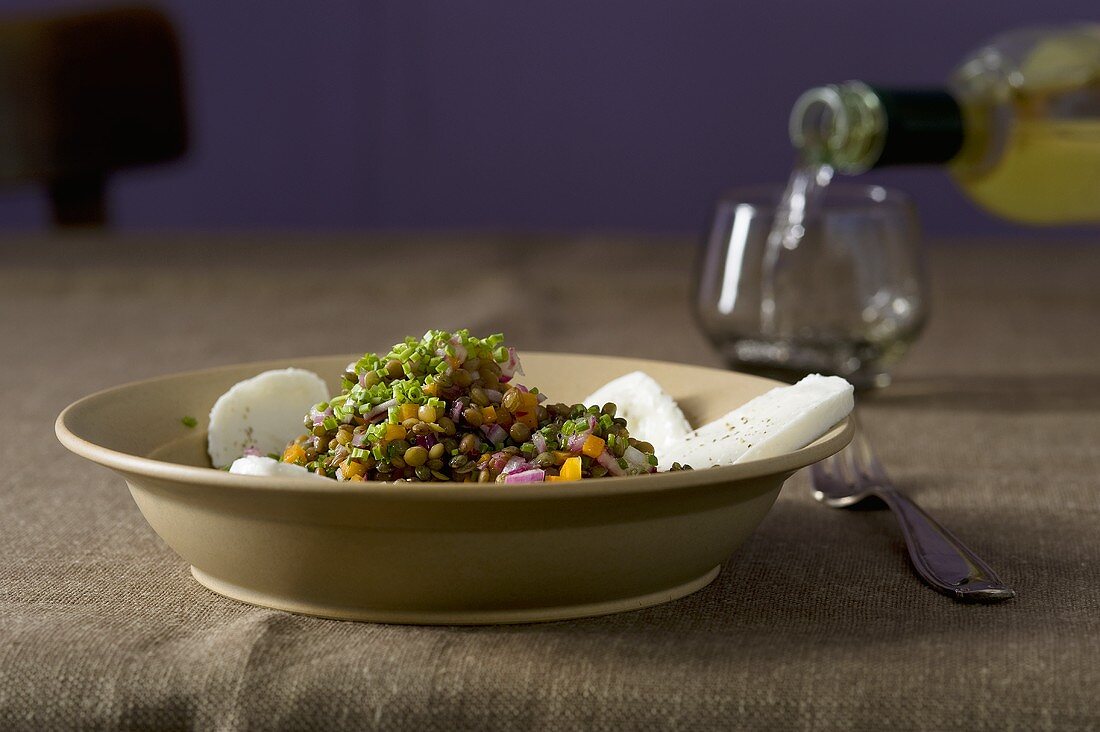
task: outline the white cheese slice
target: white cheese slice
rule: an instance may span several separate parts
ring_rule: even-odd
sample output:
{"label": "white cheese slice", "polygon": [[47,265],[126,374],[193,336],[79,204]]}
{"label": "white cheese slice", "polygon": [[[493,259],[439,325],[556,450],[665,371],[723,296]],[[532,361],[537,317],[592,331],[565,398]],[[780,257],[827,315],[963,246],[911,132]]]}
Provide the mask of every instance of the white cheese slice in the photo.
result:
{"label": "white cheese slice", "polygon": [[215,468],[228,465],[247,451],[254,451],[260,454],[281,453],[288,442],[303,432],[303,418],[313,405],[328,400],[329,394],[325,382],[315,373],[301,369],[289,368],[264,372],[234,385],[217,400],[210,413],[208,436],[208,452]]}
{"label": "white cheese slice", "polygon": [[276,476],[284,477],[328,479],[297,465],[278,461],[266,456],[245,456],[235,460],[230,467],[229,472],[235,474],[268,477]]}
{"label": "white cheese slice", "polygon": [[841,377],[814,375],[806,377],[794,385],[776,388],[733,410],[723,417],[708,424],[689,434],[677,444],[671,446],[663,462],[670,464],[674,461],[700,468],[731,464],[779,455],[805,446],[824,434],[852,411],[854,405],[853,386]]}
{"label": "white cheese slice", "polygon": [[691,430],[690,425],[674,399],[649,375],[640,371],[635,371],[613,380],[598,389],[583,400],[583,404],[601,406],[608,402],[616,404],[616,416],[626,419],[631,437],[652,444],[660,461],[658,468],[667,468],[672,462],[664,458],[669,448],[683,440]]}

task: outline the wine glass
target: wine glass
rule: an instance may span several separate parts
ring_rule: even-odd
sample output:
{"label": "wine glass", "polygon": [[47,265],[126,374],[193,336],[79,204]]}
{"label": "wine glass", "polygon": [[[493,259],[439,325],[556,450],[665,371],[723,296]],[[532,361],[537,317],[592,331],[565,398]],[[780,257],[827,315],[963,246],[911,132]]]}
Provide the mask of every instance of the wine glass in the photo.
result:
{"label": "wine glass", "polygon": [[777,248],[772,228],[783,192],[782,186],[737,188],[720,199],[698,264],[693,306],[699,325],[733,369],[792,381],[811,372],[841,375],[861,389],[888,385],[891,371],[919,335],[928,316],[927,282],[919,247],[919,224],[914,206],[903,192],[876,186],[832,182],[800,223],[801,229]]}

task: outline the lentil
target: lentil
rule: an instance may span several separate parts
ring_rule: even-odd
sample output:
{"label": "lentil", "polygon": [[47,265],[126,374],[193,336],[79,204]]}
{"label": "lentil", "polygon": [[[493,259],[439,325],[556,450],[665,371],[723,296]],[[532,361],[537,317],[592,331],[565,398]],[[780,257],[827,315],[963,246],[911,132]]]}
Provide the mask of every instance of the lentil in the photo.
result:
{"label": "lentil", "polygon": [[422,466],[428,460],[429,452],[424,447],[417,445],[409,448],[405,451],[403,457],[406,464],[415,467]]}

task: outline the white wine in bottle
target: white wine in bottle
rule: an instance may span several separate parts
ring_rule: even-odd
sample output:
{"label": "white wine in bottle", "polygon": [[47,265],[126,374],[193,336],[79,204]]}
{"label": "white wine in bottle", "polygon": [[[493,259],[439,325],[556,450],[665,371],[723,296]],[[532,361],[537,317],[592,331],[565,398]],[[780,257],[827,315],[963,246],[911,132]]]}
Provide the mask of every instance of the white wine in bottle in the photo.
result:
{"label": "white wine in bottle", "polygon": [[1028,29],[1005,34],[976,51],[959,66],[944,89],[895,89],[851,81],[809,90],[796,101],[791,118],[791,139],[806,166],[826,166],[846,175],[901,164],[943,164],[970,199],[992,213],[1008,220],[1037,224],[1100,223],[1100,25],[1076,25],[1065,27]]}

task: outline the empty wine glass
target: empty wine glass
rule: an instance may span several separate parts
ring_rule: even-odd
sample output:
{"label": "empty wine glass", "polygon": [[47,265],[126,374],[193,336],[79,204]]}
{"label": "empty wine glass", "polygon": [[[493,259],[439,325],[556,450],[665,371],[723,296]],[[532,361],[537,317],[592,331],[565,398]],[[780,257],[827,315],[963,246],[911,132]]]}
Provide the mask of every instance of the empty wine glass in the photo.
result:
{"label": "empty wine glass", "polygon": [[779,186],[735,189],[720,200],[698,264],[693,306],[701,328],[734,369],[792,381],[812,371],[843,376],[860,388],[886,386],[891,371],[923,329],[928,313],[927,285],[919,247],[919,225],[914,207],[906,194],[881,187],[832,182],[800,225],[801,231],[778,248],[767,244],[783,189]]}

